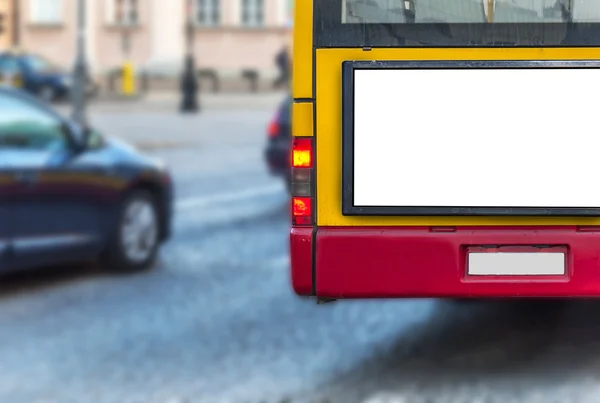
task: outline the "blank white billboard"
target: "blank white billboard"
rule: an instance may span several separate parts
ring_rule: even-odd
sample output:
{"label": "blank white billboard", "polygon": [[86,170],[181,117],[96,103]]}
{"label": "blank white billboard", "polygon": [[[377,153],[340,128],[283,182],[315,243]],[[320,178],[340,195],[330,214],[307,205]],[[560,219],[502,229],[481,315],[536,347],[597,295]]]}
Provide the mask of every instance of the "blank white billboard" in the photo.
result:
{"label": "blank white billboard", "polygon": [[600,207],[600,69],[482,69],[454,70],[358,69],[354,73],[354,206],[495,207]]}

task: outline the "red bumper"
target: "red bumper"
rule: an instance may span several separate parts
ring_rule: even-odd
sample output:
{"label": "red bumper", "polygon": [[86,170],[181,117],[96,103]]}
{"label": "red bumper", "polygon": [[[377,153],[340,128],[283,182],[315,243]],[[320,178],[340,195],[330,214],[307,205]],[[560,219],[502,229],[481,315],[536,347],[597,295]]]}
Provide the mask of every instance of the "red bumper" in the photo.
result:
{"label": "red bumper", "polygon": [[[600,296],[600,227],[581,228],[575,227],[540,227],[534,228],[502,227],[498,228],[472,227],[443,228],[415,227],[408,228],[390,227],[377,227],[327,228],[319,227],[314,242],[309,229],[292,231],[292,268],[294,287],[297,293],[305,295],[315,292],[318,297],[339,298],[482,297],[581,297]],[[466,274],[467,247],[483,245],[514,246],[548,245],[566,247],[566,275],[537,277],[533,276],[473,277]]]}

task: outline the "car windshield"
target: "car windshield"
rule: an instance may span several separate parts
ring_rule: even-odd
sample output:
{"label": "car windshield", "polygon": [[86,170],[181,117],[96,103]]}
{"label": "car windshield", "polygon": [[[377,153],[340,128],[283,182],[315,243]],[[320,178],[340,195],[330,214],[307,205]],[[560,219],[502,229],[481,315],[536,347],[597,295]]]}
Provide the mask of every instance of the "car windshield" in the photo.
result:
{"label": "car windshield", "polygon": [[32,69],[37,72],[48,72],[57,71],[57,67],[53,64],[47,60],[39,56],[25,56],[25,61],[30,67]]}

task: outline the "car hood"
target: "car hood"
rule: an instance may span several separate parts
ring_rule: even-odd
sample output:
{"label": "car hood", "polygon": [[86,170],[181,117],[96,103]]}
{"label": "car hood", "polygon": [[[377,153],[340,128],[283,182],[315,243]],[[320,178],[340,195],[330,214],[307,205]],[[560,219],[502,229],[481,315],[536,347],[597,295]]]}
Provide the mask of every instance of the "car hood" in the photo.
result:
{"label": "car hood", "polygon": [[145,165],[149,168],[153,168],[159,170],[165,170],[166,166],[162,160],[143,153],[136,148],[130,143],[120,138],[114,137],[105,137],[106,144],[110,150],[111,154],[122,162],[129,162],[142,165]]}
{"label": "car hood", "polygon": [[[166,173],[167,167],[161,160],[142,153],[130,144],[118,138],[107,137],[105,140],[106,146],[100,153],[84,153],[78,161],[95,164],[122,165],[128,165],[135,166],[142,169],[150,169]],[[59,152],[55,153],[25,150],[19,150],[16,153],[14,149],[0,149],[0,172],[9,168],[14,169],[22,169],[30,167],[38,167],[52,165],[54,159],[59,160],[65,157]]]}
{"label": "car hood", "polygon": [[50,70],[36,70],[36,71],[32,73],[36,76],[45,78],[50,79],[70,79],[73,75],[68,72],[64,71],[52,70],[48,69]]}
{"label": "car hood", "polygon": [[48,153],[44,153],[33,151],[19,150],[19,152],[15,152],[14,150],[4,150],[0,149],[0,171],[9,167],[17,169],[34,166],[42,166],[47,164],[51,161]]}

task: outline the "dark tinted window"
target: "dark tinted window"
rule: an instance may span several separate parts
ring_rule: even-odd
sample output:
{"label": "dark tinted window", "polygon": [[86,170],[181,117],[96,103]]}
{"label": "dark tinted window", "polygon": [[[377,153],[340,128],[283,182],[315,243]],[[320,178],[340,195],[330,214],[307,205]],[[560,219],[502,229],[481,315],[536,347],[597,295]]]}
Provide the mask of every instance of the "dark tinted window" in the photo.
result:
{"label": "dark tinted window", "polygon": [[403,24],[424,23],[548,23],[590,22],[595,23],[600,22],[600,3],[596,0],[579,0],[575,1],[565,0],[467,0],[343,0],[340,11],[343,23],[399,23]]}
{"label": "dark tinted window", "polygon": [[385,0],[329,0],[315,2],[315,37],[317,47],[410,46],[600,46],[600,3],[596,0]]}

